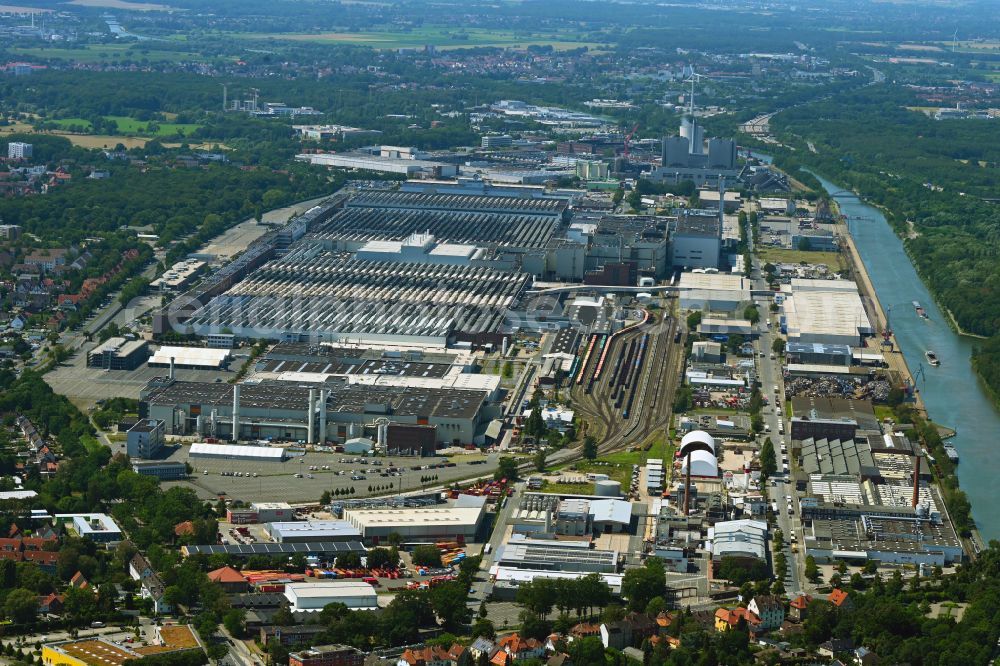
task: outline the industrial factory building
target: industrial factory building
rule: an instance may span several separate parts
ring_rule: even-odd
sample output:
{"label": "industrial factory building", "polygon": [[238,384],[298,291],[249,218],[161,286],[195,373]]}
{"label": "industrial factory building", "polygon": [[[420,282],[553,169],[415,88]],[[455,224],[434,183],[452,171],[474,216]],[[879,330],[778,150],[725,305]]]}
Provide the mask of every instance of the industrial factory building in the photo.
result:
{"label": "industrial factory building", "polygon": [[736,312],[751,301],[751,290],[750,281],[741,275],[723,273],[683,272],[680,277],[678,295],[681,308],[687,310],[699,310],[713,312]]}
{"label": "industrial factory building", "polygon": [[325,542],[359,541],[361,537],[361,532],[349,522],[344,520],[314,520],[312,521],[271,522],[266,525],[265,530],[272,540],[278,543],[300,543]]}
{"label": "industrial factory building", "polygon": [[[368,385],[351,385],[344,382],[330,382],[322,386],[268,381],[235,385],[155,379],[141,391],[142,409],[150,416],[164,421],[166,434],[194,434],[233,439],[234,412],[240,425],[237,439],[272,438],[313,443],[324,441],[340,441],[361,434],[355,430],[380,418],[388,425],[395,424],[432,427],[441,444],[473,444],[485,417],[483,413],[489,395],[485,391]],[[281,450],[264,447],[219,447],[223,445],[193,445],[191,454],[221,457],[271,456],[275,453],[258,453]],[[391,447],[392,441],[382,441],[384,445]]]}
{"label": "industrial factory building", "polygon": [[111,370],[134,370],[144,363],[149,357],[149,350],[147,340],[129,340],[123,337],[113,337],[87,353],[87,366],[93,368],[101,368]]}
{"label": "industrial factory building", "polygon": [[188,322],[189,330],[200,335],[229,331],[240,337],[292,341],[302,340],[424,344],[444,346],[458,334],[470,335],[491,334],[499,329],[506,313],[529,283],[526,275],[482,267],[401,263],[388,266],[383,262],[365,261],[320,249],[317,245],[305,245],[266,265],[195,313]]}
{"label": "industrial factory building", "polygon": [[[323,244],[324,249],[355,251],[371,240],[387,240],[400,241],[417,233],[429,233],[445,242],[459,244],[474,244],[481,247],[542,248],[548,242],[561,220],[558,207],[552,209],[555,214],[548,213],[546,208],[528,210],[524,212],[502,212],[471,210],[454,210],[398,209],[391,204],[406,202],[399,196],[392,198],[384,197],[376,201],[386,201],[386,208],[369,205],[345,208],[315,230],[309,237]],[[431,196],[414,193],[397,193],[414,197],[426,197]],[[488,199],[490,198],[465,196],[461,199]]]}
{"label": "industrial factory building", "polygon": [[379,544],[395,532],[406,542],[430,542],[442,540],[472,541],[479,530],[485,516],[485,498],[464,495],[459,497],[454,506],[443,506],[397,509],[344,508],[343,518],[360,530],[365,543]]}
{"label": "industrial factory building", "polygon": [[837,345],[861,346],[862,337],[871,335],[873,331],[856,285],[852,280],[791,279],[791,284],[783,287],[784,297],[782,303],[781,326],[782,332],[787,334],[789,342]]}
{"label": "industrial factory building", "polygon": [[688,211],[678,219],[671,240],[671,265],[676,268],[703,269],[716,269],[720,267],[722,244],[722,223],[719,215],[708,212]]}

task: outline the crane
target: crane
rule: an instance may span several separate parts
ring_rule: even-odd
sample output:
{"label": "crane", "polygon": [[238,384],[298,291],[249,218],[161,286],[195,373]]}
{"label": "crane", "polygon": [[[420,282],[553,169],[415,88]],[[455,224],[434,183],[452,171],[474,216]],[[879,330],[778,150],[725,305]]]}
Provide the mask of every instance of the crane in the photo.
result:
{"label": "crane", "polygon": [[629,159],[629,155],[630,143],[632,138],[635,134],[639,127],[638,122],[625,137],[623,141],[624,146],[623,155],[625,159]]}

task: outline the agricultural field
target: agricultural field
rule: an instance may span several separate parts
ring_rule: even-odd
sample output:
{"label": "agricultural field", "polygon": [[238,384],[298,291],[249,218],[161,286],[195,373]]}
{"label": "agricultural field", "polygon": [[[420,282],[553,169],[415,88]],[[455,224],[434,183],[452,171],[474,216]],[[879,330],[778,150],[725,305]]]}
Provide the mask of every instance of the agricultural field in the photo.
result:
{"label": "agricultural field", "polygon": [[584,47],[591,49],[601,49],[605,45],[592,40],[581,34],[538,32],[526,33],[502,30],[437,28],[430,27],[409,31],[394,31],[303,33],[240,33],[232,36],[248,39],[259,40],[346,44],[368,46],[378,49],[422,48],[429,45],[439,49],[483,47],[507,47],[550,46],[556,50],[569,50]]}
{"label": "agricultural field", "polygon": [[136,44],[103,44],[92,46],[84,46],[77,48],[21,47],[9,48],[10,52],[26,59],[56,59],[88,64],[112,61],[187,62],[203,62],[210,58],[194,52],[158,49]]}

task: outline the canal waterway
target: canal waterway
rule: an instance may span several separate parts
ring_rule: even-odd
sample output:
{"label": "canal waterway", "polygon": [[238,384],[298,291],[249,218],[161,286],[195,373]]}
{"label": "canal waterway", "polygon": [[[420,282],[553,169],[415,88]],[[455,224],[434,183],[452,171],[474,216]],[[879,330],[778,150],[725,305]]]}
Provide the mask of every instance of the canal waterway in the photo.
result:
{"label": "canal waterway", "polygon": [[[993,507],[997,499],[996,480],[1000,465],[1000,414],[988,398],[971,366],[970,359],[975,340],[955,333],[916,272],[899,238],[878,209],[865,204],[856,196],[820,177],[821,185],[833,196],[848,221],[850,232],[912,374],[917,376],[916,383],[931,419],[938,423],[956,429],[958,433],[952,440],[960,455],[958,474],[961,487],[969,497],[974,518],[984,540],[1000,539],[1000,518]],[[926,350],[934,350],[941,362],[940,366],[931,368],[924,355]],[[917,301],[924,307],[929,318],[925,320],[916,314],[912,301]]]}

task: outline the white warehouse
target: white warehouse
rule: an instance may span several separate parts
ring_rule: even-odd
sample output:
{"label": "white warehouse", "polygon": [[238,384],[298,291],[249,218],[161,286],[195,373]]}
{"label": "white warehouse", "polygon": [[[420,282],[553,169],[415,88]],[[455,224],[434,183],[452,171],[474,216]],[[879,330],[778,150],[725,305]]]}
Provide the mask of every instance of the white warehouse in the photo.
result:
{"label": "white warehouse", "polygon": [[289,602],[289,609],[293,612],[318,612],[331,603],[340,603],[353,610],[372,610],[377,608],[377,595],[372,585],[356,580],[342,580],[305,583],[290,583],[285,585],[284,595]]}
{"label": "white warehouse", "polygon": [[440,540],[472,540],[480,529],[485,513],[485,497],[461,495],[454,506],[446,506],[392,509],[344,508],[343,518],[356,527],[366,543],[378,544],[395,532],[406,542],[430,542]]}

